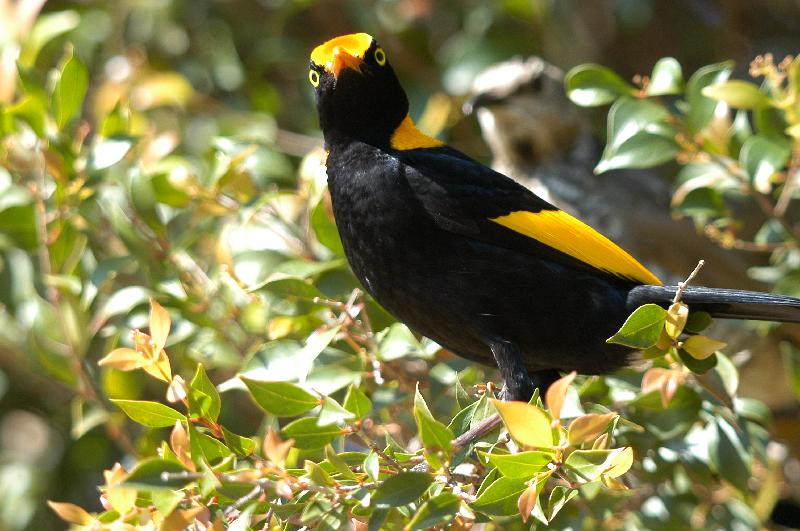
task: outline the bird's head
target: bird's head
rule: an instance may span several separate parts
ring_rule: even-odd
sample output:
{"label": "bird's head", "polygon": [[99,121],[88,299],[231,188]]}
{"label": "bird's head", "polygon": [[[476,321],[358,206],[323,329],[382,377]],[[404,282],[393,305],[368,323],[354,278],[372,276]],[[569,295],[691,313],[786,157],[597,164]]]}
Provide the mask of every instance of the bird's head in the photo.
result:
{"label": "bird's head", "polygon": [[389,145],[392,134],[408,114],[408,99],[388,61],[387,55],[374,38],[366,33],[355,33],[334,38],[316,47],[310,57],[309,82],[315,87],[320,124],[327,142],[341,135],[381,147]]}

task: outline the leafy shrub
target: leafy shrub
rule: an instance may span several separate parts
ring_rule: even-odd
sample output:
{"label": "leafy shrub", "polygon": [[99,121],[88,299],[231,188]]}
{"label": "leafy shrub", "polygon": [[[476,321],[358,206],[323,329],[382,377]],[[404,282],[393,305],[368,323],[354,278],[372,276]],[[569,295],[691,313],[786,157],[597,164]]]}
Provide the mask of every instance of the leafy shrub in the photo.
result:
{"label": "leafy shrub", "polygon": [[[757,402],[736,396],[738,371],[713,339],[693,334],[709,324],[702,314],[689,316],[678,299],[671,308],[643,307],[633,314],[613,340],[646,349],[647,371],[626,370],[608,378],[567,375],[528,404],[496,402],[487,374],[418,337],[362,294],[347,268],[324,191],[323,153],[317,148],[305,157],[298,175],[276,145],[275,125],[263,116],[233,114],[237,135],[219,132],[199,154],[189,149],[191,130],[176,130],[163,110],[188,110],[198,96],[179,72],[141,70],[120,80],[91,75],[70,46],[48,77],[36,60],[42,41],[77,23],[70,11],[40,17],[22,51],[15,97],[0,109],[0,239],[2,294],[0,342],[26,352],[51,383],[66,388],[73,403],[72,434],[77,440],[100,429],[119,446],[120,461],[104,472],[98,509],[89,511],[67,502],[49,503],[64,521],[84,528],[239,529],[282,527],[420,529],[445,524],[462,529],[487,521],[509,529],[532,526],[657,528],[759,526],[776,500],[781,464],[768,453],[768,410]],[[797,103],[800,58],[777,68],[766,59],[755,66],[768,76],[764,87],[728,80],[731,65],[712,65],[695,74],[685,87],[676,61],[660,61],[649,81],[634,88],[603,67],[583,66],[569,74],[570,97],[582,104],[611,104],[608,147],[598,169],[648,166],[676,159],[683,165],[675,204],[707,226],[726,246],[766,246],[775,253],[772,266],[759,272],[785,291],[797,270],[797,239],[786,216],[798,169],[786,146],[797,139]],[[750,197],[769,213],[769,221],[751,243],[737,238],[735,220],[723,207],[729,192]],[[740,111],[733,120],[718,111],[720,101],[753,111],[754,133]],[[683,95],[674,105],[660,98]]]}

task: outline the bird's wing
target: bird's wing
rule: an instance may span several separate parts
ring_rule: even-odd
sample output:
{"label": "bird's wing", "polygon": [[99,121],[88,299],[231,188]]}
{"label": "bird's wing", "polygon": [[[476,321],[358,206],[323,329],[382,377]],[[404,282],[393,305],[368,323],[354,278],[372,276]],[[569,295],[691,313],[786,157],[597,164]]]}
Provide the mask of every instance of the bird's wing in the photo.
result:
{"label": "bird's wing", "polygon": [[404,164],[406,179],[423,207],[442,229],[494,245],[540,256],[560,262],[601,271],[611,275],[645,284],[662,284],[658,278],[628,253],[586,224],[543,200],[511,179],[448,147],[414,150],[398,153],[398,157]]}

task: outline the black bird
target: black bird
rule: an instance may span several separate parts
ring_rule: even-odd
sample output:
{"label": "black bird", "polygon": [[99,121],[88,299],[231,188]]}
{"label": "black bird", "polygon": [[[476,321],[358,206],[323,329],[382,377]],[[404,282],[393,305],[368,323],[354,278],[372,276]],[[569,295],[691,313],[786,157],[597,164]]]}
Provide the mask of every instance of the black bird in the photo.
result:
{"label": "black bird", "polygon": [[[606,342],[636,307],[647,302],[669,304],[677,287],[662,285],[658,278],[622,249],[584,223],[553,206],[514,181],[418,130],[411,119],[407,98],[383,50],[369,34],[359,33],[334,38],[313,49],[308,77],[316,92],[318,112],[328,154],[326,165],[335,219],[349,263],[369,294],[410,327],[463,357],[485,364],[497,363],[505,383],[504,398],[527,401],[535,387],[546,388],[563,370],[594,374],[612,371],[627,364],[632,350]],[[760,293],[692,287],[682,297],[691,309],[703,309],[716,317],[800,321],[800,300]]]}

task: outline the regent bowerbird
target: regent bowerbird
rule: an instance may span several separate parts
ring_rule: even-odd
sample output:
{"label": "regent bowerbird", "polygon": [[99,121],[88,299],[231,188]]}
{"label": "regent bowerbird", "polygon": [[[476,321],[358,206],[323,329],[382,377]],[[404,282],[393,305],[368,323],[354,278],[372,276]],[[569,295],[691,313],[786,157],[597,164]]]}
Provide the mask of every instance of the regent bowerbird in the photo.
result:
{"label": "regent bowerbird", "polygon": [[[311,54],[309,80],[315,89],[319,118],[328,154],[326,164],[334,216],[349,264],[367,291],[396,318],[460,356],[488,365],[497,364],[505,384],[504,399],[527,400],[535,387],[545,388],[565,370],[591,375],[609,372],[629,364],[633,349],[607,342],[634,309],[645,303],[670,304],[678,286],[668,286],[623,249],[581,221],[545,201],[521,185],[416,128],[409,114],[409,101],[381,46],[366,32],[336,37],[316,47]],[[800,299],[763,293],[689,286],[681,299],[693,310],[703,310],[718,318],[800,321]]]}

